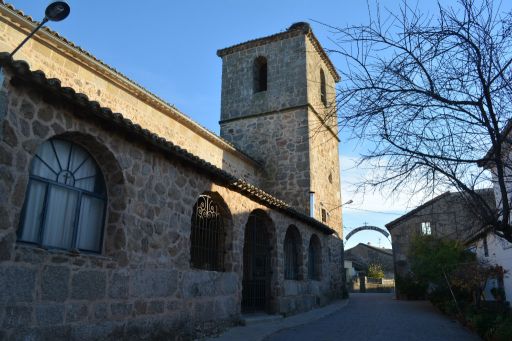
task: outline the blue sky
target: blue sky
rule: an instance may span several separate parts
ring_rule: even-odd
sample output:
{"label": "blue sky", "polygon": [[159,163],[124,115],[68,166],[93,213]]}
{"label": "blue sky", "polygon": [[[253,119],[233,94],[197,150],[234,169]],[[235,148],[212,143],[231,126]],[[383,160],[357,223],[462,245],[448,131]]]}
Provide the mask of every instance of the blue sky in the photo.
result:
{"label": "blue sky", "polygon": [[[333,0],[329,1],[282,0],[238,1],[231,0],[205,1],[191,0],[183,1],[153,0],[149,1],[91,0],[70,0],[71,14],[65,21],[47,24],[53,29],[173,105],[209,130],[218,133],[220,112],[221,59],[215,55],[218,49],[285,30],[293,23],[299,21],[309,21],[320,42],[327,48],[335,48],[330,40],[335,38],[330,29],[316,22],[334,26],[368,23],[368,7],[366,1]],[[388,197],[387,193],[368,193],[364,196],[355,193],[352,184],[356,182],[362,171],[353,167],[354,160],[364,148],[364,144],[356,145],[346,139],[350,132],[342,131],[340,149],[343,202],[353,199],[354,203],[343,208],[345,235],[352,229],[365,223],[381,227],[418,204],[403,197]],[[41,20],[48,1],[20,0],[7,1],[36,20]],[[389,241],[377,232],[363,232],[356,235],[347,242],[346,249],[360,242],[370,242],[374,245],[390,247]],[[381,7],[396,11],[398,1],[380,0]],[[435,9],[435,1],[425,1],[419,6],[427,10]],[[337,68],[343,68],[343,61],[331,56]]]}

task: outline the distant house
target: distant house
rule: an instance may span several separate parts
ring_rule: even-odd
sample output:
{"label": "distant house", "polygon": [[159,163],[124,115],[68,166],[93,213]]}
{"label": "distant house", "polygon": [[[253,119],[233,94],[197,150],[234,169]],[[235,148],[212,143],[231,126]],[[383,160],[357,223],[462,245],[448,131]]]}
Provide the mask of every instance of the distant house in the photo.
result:
{"label": "distant house", "polygon": [[[475,210],[469,206],[461,193],[457,192],[445,192],[402,216],[387,224],[386,227],[392,235],[393,257],[396,276],[402,276],[408,273],[410,269],[410,265],[408,261],[408,253],[413,237],[420,234],[427,235],[431,235],[446,239],[465,241],[469,236],[482,229],[484,224],[475,213]],[[494,205],[494,195],[492,189],[482,189],[479,194],[483,196],[489,205]]]}
{"label": "distant house", "polygon": [[391,249],[377,247],[367,244],[359,243],[359,244],[349,249],[344,252],[345,261],[351,261],[353,266],[356,271],[365,271],[370,264],[380,264],[384,270],[385,278],[394,278],[393,263],[393,253]]}

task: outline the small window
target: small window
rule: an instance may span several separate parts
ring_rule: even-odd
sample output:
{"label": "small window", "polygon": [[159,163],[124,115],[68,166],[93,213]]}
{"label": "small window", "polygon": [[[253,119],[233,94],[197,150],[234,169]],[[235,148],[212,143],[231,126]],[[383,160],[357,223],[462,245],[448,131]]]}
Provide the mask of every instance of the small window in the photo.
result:
{"label": "small window", "polygon": [[31,163],[29,180],[18,237],[19,241],[35,244],[44,247],[73,250],[80,250],[99,253],[101,248],[106,200],[106,192],[103,177],[96,163],[90,154],[82,147],[69,141],[58,139],[51,139],[39,146]]}
{"label": "small window", "polygon": [[483,241],[484,256],[487,257],[489,256],[488,245],[487,240],[487,236],[484,236]]}
{"label": "small window", "polygon": [[223,219],[218,206],[209,195],[201,195],[195,205],[193,210],[191,232],[191,266],[195,268],[213,271],[224,271],[224,250],[225,232]]}
{"label": "small window", "polygon": [[261,57],[256,58],[254,62],[254,76],[253,74],[254,82],[254,93],[262,92],[267,90],[267,61],[265,57],[259,56]]}
{"label": "small window", "polygon": [[285,279],[290,280],[299,280],[299,268],[300,264],[299,262],[301,240],[300,235],[296,227],[290,226],[287,231],[285,236],[284,245],[285,277],[284,275]]}
{"label": "small window", "polygon": [[309,243],[308,254],[308,278],[315,280],[320,280],[321,272],[321,246],[320,241],[317,235],[313,234],[311,238]]}
{"label": "small window", "polygon": [[422,222],[421,225],[421,233],[424,235],[430,235],[432,234],[430,222]]}
{"label": "small window", "polygon": [[320,97],[322,102],[324,106],[327,106],[327,99],[326,86],[326,82],[325,75],[322,69],[320,69]]}
{"label": "small window", "polygon": [[322,208],[321,210],[322,222],[325,223],[326,223],[328,218],[328,214],[326,210],[327,209]]}

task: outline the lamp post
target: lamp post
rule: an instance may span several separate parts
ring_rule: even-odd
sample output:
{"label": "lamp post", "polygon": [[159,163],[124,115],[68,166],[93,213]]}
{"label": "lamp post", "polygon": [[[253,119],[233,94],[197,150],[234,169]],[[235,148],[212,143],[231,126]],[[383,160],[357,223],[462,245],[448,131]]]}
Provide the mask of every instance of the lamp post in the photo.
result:
{"label": "lamp post", "polygon": [[56,22],[64,20],[70,13],[70,6],[66,2],[62,1],[54,1],[48,5],[45,11],[45,16],[38,26],[11,52],[9,56],[12,58],[15,53],[42,27],[49,21],[54,21]]}
{"label": "lamp post", "polygon": [[348,200],[348,201],[337,206],[330,210],[329,209],[329,213],[333,211],[346,205],[352,204],[353,202],[352,198],[351,200]]}

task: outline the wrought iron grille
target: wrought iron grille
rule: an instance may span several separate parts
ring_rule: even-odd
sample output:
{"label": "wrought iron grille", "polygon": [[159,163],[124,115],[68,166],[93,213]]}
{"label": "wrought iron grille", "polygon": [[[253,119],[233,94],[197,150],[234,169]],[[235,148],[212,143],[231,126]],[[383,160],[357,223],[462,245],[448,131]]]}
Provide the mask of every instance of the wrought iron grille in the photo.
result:
{"label": "wrought iron grille", "polygon": [[286,234],[285,238],[284,247],[285,272],[285,279],[292,280],[297,280],[299,271],[298,270],[298,248],[296,239],[293,235],[290,229]]}
{"label": "wrought iron grille", "polygon": [[264,311],[268,309],[268,305],[270,294],[270,245],[268,231],[264,219],[257,214],[251,214],[249,218],[246,226],[244,246],[244,269],[242,295],[242,308],[244,312],[257,311]]}
{"label": "wrought iron grille", "polygon": [[224,256],[225,230],[222,216],[218,206],[209,195],[201,195],[198,200],[195,206],[192,218],[191,239],[191,267],[213,271],[224,271]]}

